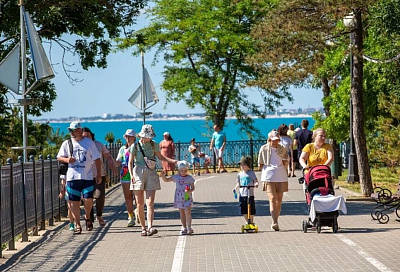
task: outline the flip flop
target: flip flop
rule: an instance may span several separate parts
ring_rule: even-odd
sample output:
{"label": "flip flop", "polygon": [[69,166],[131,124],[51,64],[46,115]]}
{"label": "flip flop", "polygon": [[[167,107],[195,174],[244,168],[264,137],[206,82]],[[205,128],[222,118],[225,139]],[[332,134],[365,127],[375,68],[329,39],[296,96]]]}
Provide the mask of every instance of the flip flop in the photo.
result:
{"label": "flip flop", "polygon": [[82,228],[81,227],[77,227],[74,231],[73,233],[76,234],[81,234],[82,232]]}
{"label": "flip flop", "polygon": [[100,226],[105,226],[106,224],[104,219],[103,218],[101,218],[99,219],[98,220]]}

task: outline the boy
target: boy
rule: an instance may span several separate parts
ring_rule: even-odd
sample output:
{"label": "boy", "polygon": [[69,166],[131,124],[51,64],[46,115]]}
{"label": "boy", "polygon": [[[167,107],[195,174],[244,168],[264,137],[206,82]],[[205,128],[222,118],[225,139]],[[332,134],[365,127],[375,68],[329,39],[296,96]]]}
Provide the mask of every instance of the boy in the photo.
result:
{"label": "boy", "polygon": [[[255,174],[251,169],[252,161],[250,157],[245,157],[243,156],[239,163],[242,171],[238,173],[237,178],[237,183],[234,189],[235,191],[240,187],[240,194],[239,201],[240,205],[241,213],[244,217],[247,225],[248,221],[247,216],[248,211],[247,207],[248,193],[250,196],[250,211],[251,209],[250,223],[254,225],[254,216],[256,213],[254,195],[254,187],[258,188],[259,183]],[[242,186],[255,186],[249,188]]]}
{"label": "boy", "polygon": [[198,145],[196,145],[195,138],[192,138],[190,142],[191,145],[190,145],[188,149],[191,154],[191,162],[193,166],[193,175],[196,175],[196,168],[197,170],[197,175],[200,176],[200,159],[199,155],[200,151],[200,146]]}

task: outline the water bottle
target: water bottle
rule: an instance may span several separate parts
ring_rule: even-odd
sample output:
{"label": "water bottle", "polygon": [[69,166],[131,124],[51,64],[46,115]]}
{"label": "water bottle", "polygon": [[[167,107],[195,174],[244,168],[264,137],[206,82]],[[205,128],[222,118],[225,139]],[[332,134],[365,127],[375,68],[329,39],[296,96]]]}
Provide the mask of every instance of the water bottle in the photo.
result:
{"label": "water bottle", "polygon": [[187,184],[186,183],[185,190],[185,201],[189,200],[189,192],[188,194],[189,189],[189,185]]}
{"label": "water bottle", "polygon": [[237,190],[233,189],[234,198],[237,199],[238,196],[236,191]]}

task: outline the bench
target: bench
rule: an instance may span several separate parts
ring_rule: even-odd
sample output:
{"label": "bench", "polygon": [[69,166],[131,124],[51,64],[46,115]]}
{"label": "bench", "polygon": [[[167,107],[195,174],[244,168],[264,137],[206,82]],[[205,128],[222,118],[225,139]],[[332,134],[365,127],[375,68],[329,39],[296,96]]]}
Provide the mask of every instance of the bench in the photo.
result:
{"label": "bench", "polygon": [[379,187],[375,187],[373,192],[370,197],[377,202],[377,206],[372,209],[371,214],[372,219],[377,220],[381,223],[384,224],[388,223],[389,219],[389,213],[395,212],[398,218],[400,219],[400,182],[399,182],[396,193],[394,194],[388,189]]}

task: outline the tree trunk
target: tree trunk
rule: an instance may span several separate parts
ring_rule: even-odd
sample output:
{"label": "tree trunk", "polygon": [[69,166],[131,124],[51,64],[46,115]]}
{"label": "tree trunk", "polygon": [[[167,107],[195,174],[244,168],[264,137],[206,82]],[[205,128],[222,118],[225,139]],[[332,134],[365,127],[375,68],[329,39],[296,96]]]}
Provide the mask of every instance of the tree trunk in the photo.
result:
{"label": "tree trunk", "polygon": [[372,192],[373,189],[366,145],[366,139],[364,127],[364,117],[363,94],[363,45],[362,28],[361,9],[355,9],[354,12],[355,17],[354,18],[355,28],[353,33],[354,35],[354,54],[352,54],[353,60],[353,78],[351,86],[351,95],[353,111],[353,134],[357,158],[359,172],[359,176],[362,193],[365,196],[369,196]]}

